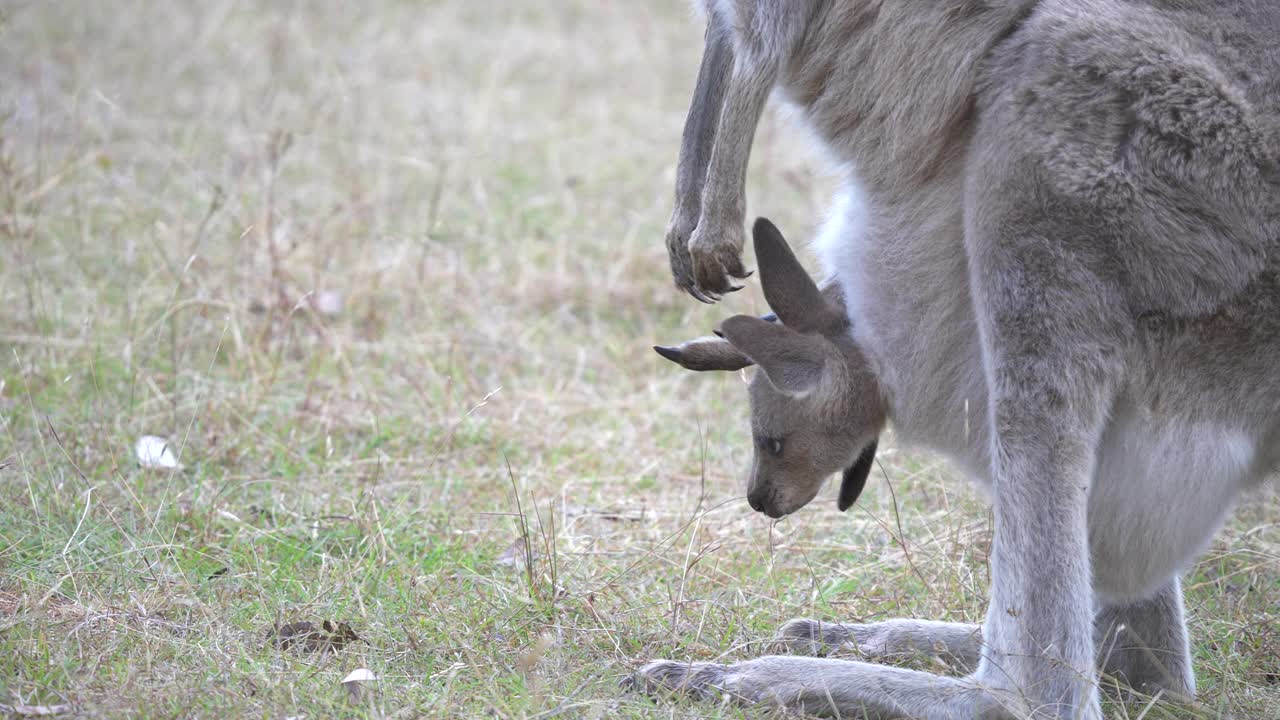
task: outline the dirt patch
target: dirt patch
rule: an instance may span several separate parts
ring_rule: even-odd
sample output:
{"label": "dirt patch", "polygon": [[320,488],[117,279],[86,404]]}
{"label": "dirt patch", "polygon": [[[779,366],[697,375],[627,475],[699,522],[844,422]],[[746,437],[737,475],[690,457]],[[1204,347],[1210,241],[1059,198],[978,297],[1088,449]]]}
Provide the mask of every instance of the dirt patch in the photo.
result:
{"label": "dirt patch", "polygon": [[4,591],[0,591],[0,616],[11,616],[16,614],[21,602],[21,597],[15,593]]}

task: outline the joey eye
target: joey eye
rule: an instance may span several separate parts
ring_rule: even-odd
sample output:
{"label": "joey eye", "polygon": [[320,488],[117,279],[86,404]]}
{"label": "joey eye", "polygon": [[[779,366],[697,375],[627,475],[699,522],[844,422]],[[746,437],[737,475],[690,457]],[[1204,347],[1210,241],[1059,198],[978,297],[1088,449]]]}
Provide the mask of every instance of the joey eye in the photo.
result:
{"label": "joey eye", "polygon": [[776,457],[781,455],[783,451],[783,441],[778,438],[765,438],[763,445],[765,450],[771,455]]}

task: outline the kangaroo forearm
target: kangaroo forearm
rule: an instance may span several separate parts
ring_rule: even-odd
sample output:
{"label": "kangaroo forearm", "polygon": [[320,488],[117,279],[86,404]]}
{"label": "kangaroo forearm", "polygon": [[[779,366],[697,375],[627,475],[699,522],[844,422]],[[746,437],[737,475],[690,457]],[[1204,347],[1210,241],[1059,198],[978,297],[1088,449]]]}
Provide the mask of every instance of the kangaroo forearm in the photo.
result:
{"label": "kangaroo forearm", "polygon": [[[745,182],[750,153],[757,125],[775,82],[776,70],[770,62],[747,62],[737,59],[727,90],[701,200],[701,217],[727,225],[731,223],[741,224],[745,213]],[[735,233],[732,237],[740,239],[741,233]]]}
{"label": "kangaroo forearm", "polygon": [[673,218],[692,228],[696,224],[700,210],[702,192],[715,143],[727,86],[733,71],[733,51],[731,37],[710,17],[706,31],[704,51],[695,86],[692,102],[684,125],[677,167]]}

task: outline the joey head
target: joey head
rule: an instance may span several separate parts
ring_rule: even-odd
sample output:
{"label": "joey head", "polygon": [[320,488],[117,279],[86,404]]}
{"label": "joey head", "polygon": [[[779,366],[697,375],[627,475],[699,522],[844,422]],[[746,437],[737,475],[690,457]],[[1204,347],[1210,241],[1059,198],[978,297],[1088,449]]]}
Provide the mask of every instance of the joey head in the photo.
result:
{"label": "joey head", "polygon": [[816,496],[828,475],[843,472],[838,506],[844,511],[853,504],[863,488],[874,459],[877,439],[886,421],[885,405],[869,364],[854,342],[844,308],[820,292],[772,223],[761,217],[752,230],[763,291],[779,322],[741,314],[723,321],[714,337],[698,338],[673,347],[654,347],[664,357],[690,370],[737,370],[754,364],[759,367],[749,385],[753,457],[746,495],[751,508],[776,519],[800,509]]}

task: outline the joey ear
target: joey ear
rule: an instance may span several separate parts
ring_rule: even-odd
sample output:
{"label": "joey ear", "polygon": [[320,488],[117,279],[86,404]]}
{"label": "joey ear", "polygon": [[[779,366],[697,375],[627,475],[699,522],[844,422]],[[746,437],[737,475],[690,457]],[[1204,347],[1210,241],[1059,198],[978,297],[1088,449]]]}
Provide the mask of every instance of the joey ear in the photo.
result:
{"label": "joey ear", "polygon": [[730,371],[742,369],[752,364],[752,360],[726,340],[719,337],[701,337],[673,347],[661,346],[654,346],[654,350],[663,357],[690,370],[700,371],[719,370]]}
{"label": "joey ear", "polygon": [[721,323],[718,331],[726,340],[760,366],[773,386],[782,392],[799,395],[810,391],[819,384],[826,368],[828,355],[824,338],[802,334],[784,325],[748,315],[737,315]]}
{"label": "joey ear", "polygon": [[868,476],[874,460],[878,441],[872,441],[861,453],[852,466],[846,469],[843,474],[838,499],[838,509],[843,512],[848,510],[856,501],[865,487]]}
{"label": "joey ear", "polygon": [[765,217],[757,218],[753,228],[753,242],[761,279],[761,286],[769,306],[786,325],[802,332],[823,331],[843,320],[844,314],[823,294],[795,256],[779,229]]}

